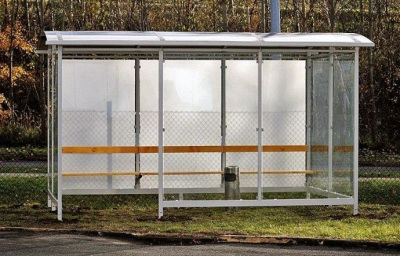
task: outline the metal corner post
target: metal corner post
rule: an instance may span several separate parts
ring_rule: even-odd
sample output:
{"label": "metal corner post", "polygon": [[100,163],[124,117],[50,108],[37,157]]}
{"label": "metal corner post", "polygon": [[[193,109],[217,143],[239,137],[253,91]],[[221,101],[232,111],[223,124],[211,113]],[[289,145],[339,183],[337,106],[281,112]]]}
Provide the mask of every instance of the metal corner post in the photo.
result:
{"label": "metal corner post", "polygon": [[58,104],[57,113],[57,123],[58,121],[57,128],[57,151],[58,157],[57,155],[58,165],[57,163],[58,174],[57,178],[58,182],[58,192],[57,196],[58,196],[57,219],[62,221],[62,190],[63,186],[62,179],[62,53],[63,47],[58,45],[58,59],[57,57],[58,64],[57,69],[58,67],[57,77],[58,75],[57,86],[58,86],[57,90],[58,94],[57,99]]}
{"label": "metal corner post", "polygon": [[354,198],[353,215],[357,215],[359,211],[358,206],[358,176],[359,168],[358,164],[359,144],[359,47],[355,47],[354,66],[354,121],[354,132],[353,137],[354,141],[353,160],[353,200]]}
{"label": "metal corner post", "polygon": [[[312,149],[311,144],[312,124],[311,126],[312,118],[312,109],[311,111],[312,105],[312,69],[311,52],[309,51],[307,52],[306,69],[306,135],[306,143],[307,147],[306,160],[306,170],[311,170],[311,158],[312,156],[311,151]],[[308,187],[310,182],[310,175],[306,175],[306,182],[305,186]],[[306,198],[310,199],[310,192],[307,192],[306,197]]]}
{"label": "metal corner post", "polygon": [[334,48],[330,46],[329,63],[329,76],[328,99],[328,134],[328,191],[332,193],[333,183],[333,100],[334,94],[333,96],[334,90],[334,54],[333,56]]}
{"label": "metal corner post", "polygon": [[52,207],[52,203],[51,199],[49,195],[50,191],[51,177],[50,178],[51,168],[51,161],[52,163],[51,154],[51,150],[50,143],[51,139],[50,124],[50,108],[51,104],[50,95],[50,66],[52,53],[51,52],[51,48],[49,45],[47,55],[47,112],[47,163],[47,185],[48,203],[48,207]]}
{"label": "metal corner post", "polygon": [[[135,145],[136,147],[140,146],[140,110],[140,97],[141,99],[140,92],[140,60],[139,58],[135,58]],[[140,172],[140,153],[136,153],[135,156],[135,172]],[[141,176],[136,174],[135,179],[135,183],[134,188],[136,189],[140,189],[141,184],[140,183]]]}
{"label": "metal corner post", "polygon": [[164,110],[163,87],[163,65],[164,59],[163,52],[162,49],[159,53],[159,71],[158,69],[159,75],[159,85],[158,89],[159,93],[159,98],[158,119],[159,117],[158,124],[158,184],[158,193],[159,209],[158,216],[160,219],[163,215],[164,195],[164,181],[163,177],[164,167]]}
{"label": "metal corner post", "polygon": [[263,167],[263,139],[262,141],[263,125],[263,86],[262,82],[263,76],[262,63],[263,61],[262,56],[262,52],[261,49],[258,53],[258,130],[257,128],[258,136],[258,189],[258,193],[257,198],[260,202],[263,198],[263,177],[262,173]]}
{"label": "metal corner post", "polygon": [[[54,118],[55,100],[56,97],[55,92],[55,61],[55,55],[56,47],[53,45],[51,48],[51,192],[54,197],[54,172],[55,156],[54,158],[55,152],[54,147],[55,143],[54,138],[55,140],[55,129]],[[56,211],[56,207],[54,203],[52,205],[52,211]]]}
{"label": "metal corner post", "polygon": [[[225,57],[222,57],[221,62],[221,146],[224,148],[226,145],[226,132],[227,128],[226,121],[226,67],[227,69]],[[221,170],[223,173],[226,166],[226,152],[223,151],[221,154]],[[225,186],[224,185],[224,176],[222,173],[221,178],[221,187]]]}

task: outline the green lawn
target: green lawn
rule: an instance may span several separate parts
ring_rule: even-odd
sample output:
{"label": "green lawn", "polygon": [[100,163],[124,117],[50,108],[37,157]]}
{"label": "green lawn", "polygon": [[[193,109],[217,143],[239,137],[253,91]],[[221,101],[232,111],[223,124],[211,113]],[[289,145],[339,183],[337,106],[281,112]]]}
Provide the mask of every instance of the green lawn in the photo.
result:
{"label": "green lawn", "polygon": [[[399,202],[395,205],[378,205],[373,202],[385,200],[394,204],[400,188],[400,182],[395,179],[383,186],[376,183],[376,179],[360,181],[360,198],[363,202],[360,206],[360,215],[352,216],[352,208],[348,206],[339,206],[325,207],[321,206],[295,207],[240,208],[236,211],[228,211],[224,208],[197,208],[165,209],[165,220],[157,220],[158,205],[157,195],[64,196],[64,221],[59,223],[56,219],[56,214],[46,207],[47,201],[46,191],[47,187],[46,178],[42,177],[28,178],[0,177],[0,226],[9,226],[98,230],[121,231],[149,233],[209,234],[213,235],[230,234],[246,234],[253,235],[331,238],[383,241],[400,243],[400,209]],[[296,193],[290,196],[305,198],[303,193]],[[273,197],[284,197],[280,194],[273,194]]]}
{"label": "green lawn", "polygon": [[29,204],[18,208],[0,207],[0,226],[7,226],[76,229],[122,231],[156,234],[164,233],[220,235],[225,234],[308,237],[367,240],[393,242],[400,243],[400,207],[361,204],[360,216],[352,216],[350,207],[343,206],[327,207],[276,207],[254,208],[240,208],[236,211],[231,211],[221,208],[165,209],[165,220],[157,220],[157,207],[155,198],[148,198],[148,196],[134,196],[152,200],[144,204],[132,202],[129,206],[122,206],[111,209],[97,210],[72,206],[64,209],[64,222],[56,222],[56,214],[44,208]]}
{"label": "green lawn", "polygon": [[37,147],[33,146],[17,147],[6,147],[0,146],[0,160],[3,161],[8,161],[12,160],[16,161],[21,160],[27,160],[32,161],[36,160],[45,161],[47,160],[47,147]]}

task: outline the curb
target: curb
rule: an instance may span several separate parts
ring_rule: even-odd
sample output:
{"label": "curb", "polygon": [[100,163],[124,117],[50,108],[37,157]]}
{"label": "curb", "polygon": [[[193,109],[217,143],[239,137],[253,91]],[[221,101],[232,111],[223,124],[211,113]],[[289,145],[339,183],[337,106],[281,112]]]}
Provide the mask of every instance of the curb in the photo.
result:
{"label": "curb", "polygon": [[33,233],[49,233],[72,234],[77,234],[93,236],[101,236],[140,241],[148,244],[155,245],[165,244],[186,245],[206,244],[215,243],[232,243],[255,244],[265,244],[283,246],[301,245],[306,246],[323,246],[332,247],[355,248],[378,250],[389,250],[400,251],[400,243],[393,243],[373,241],[317,238],[304,238],[292,237],[270,236],[227,235],[209,235],[167,234],[163,233],[157,234],[149,234],[125,232],[105,231],[101,231],[74,229],[60,229],[38,228],[10,227],[0,227],[0,231],[28,232]]}

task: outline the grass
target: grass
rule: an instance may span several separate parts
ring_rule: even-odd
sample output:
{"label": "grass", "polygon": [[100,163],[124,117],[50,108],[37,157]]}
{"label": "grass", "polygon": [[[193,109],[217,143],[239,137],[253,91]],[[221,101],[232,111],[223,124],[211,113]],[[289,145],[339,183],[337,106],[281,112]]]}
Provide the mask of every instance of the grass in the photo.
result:
{"label": "grass", "polygon": [[43,177],[0,177],[0,204],[17,205],[21,205],[24,203],[33,202],[38,203],[42,205],[46,202],[47,198],[47,178]]}
{"label": "grass", "polygon": [[376,203],[390,205],[400,205],[400,179],[393,179],[369,178],[367,179],[361,179],[359,182],[359,199],[361,202]]}
{"label": "grass", "polygon": [[27,167],[1,167],[0,172],[1,173],[28,173],[39,174],[43,174],[47,173],[47,168],[43,168]]}
{"label": "grass", "polygon": [[[166,209],[164,213],[166,217],[162,220],[157,220],[157,207],[155,198],[148,198],[148,196],[135,196],[146,204],[136,203],[111,209],[95,210],[88,208],[71,207],[64,209],[64,218],[63,222],[56,221],[56,214],[47,209],[30,204],[26,204],[18,208],[0,207],[0,226],[11,226],[97,230],[104,230],[154,234],[165,233],[213,235],[232,234],[278,236],[310,237],[366,240],[392,242],[400,242],[400,207],[396,206],[366,205],[361,205],[360,210],[361,214],[357,216],[351,215],[351,207],[344,206],[326,207],[311,206],[307,207],[276,207],[254,208],[240,208],[235,211],[228,211],[223,208],[200,208],[178,209]],[[151,199],[150,203],[146,199]]]}
{"label": "grass", "polygon": [[[339,206],[327,207],[321,206],[289,207],[240,208],[235,211],[228,211],[224,208],[201,208],[165,209],[163,220],[157,220],[158,204],[157,195],[137,195],[63,196],[63,203],[64,221],[59,223],[56,219],[56,213],[50,211],[47,207],[47,188],[46,177],[0,177],[0,226],[11,226],[76,229],[122,231],[154,234],[159,233],[198,234],[220,235],[225,234],[238,234],[330,238],[367,240],[393,242],[400,243],[400,209],[398,195],[400,191],[400,180],[390,180],[384,183],[377,183],[380,179],[370,179],[360,180],[360,200],[365,203],[360,204],[360,215],[352,216],[352,208],[348,206]],[[287,198],[288,194],[276,194],[269,193],[269,198]],[[304,198],[304,193],[293,193],[289,197]],[[386,202],[394,205],[378,205],[373,202]],[[195,200],[199,195],[188,195]],[[243,197],[252,197],[247,194]]]}
{"label": "grass", "polygon": [[[362,178],[400,178],[400,171],[395,171],[385,170],[383,166],[380,171],[364,171],[359,174],[359,177]],[[400,170],[400,167],[399,168]]]}
{"label": "grass", "polygon": [[43,147],[31,146],[27,145],[29,146],[15,147],[0,147],[0,161],[22,161],[20,160],[29,161],[35,161],[33,160],[46,161],[47,159],[47,147]]}

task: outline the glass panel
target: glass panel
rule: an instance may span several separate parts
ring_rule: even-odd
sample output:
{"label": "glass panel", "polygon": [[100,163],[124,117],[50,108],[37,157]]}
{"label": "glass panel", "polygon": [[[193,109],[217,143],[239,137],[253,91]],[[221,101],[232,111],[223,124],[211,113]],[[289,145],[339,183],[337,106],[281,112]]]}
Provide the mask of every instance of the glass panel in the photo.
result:
{"label": "glass panel", "polygon": [[[135,60],[63,60],[63,128],[63,146],[135,146]],[[94,155],[72,154],[63,154],[63,173],[101,172],[124,171],[134,171],[135,154],[98,154]],[[64,188],[91,188],[95,189],[114,188],[125,188],[127,183],[134,184],[134,176],[100,176],[95,177],[64,178]]]}
{"label": "glass panel", "polygon": [[[221,122],[221,67],[221,62],[217,60],[169,60],[167,59],[164,64],[164,121],[165,135],[164,140],[165,146],[221,146],[221,132],[220,128]],[[221,153],[165,153],[164,188],[206,188],[202,190],[206,193],[208,188],[220,188],[221,182],[221,174],[206,174],[206,172],[218,172],[221,168]],[[190,172],[190,174],[182,175],[169,175],[168,172]],[[172,197],[167,197],[167,199],[175,199]]]}
{"label": "glass panel", "polygon": [[[258,63],[253,60],[227,60],[226,63],[226,119],[227,128],[226,135],[226,146],[242,146],[249,145],[257,147],[258,143],[257,126],[258,128],[258,117],[257,113],[258,109]],[[255,199],[258,181],[257,176],[257,152],[249,153],[226,153],[226,166],[238,166],[240,169],[240,187],[252,188],[252,195],[247,195],[241,192],[242,199]]]}
{"label": "glass panel", "polygon": [[328,155],[329,133],[329,108],[328,103],[329,89],[329,59],[316,59],[312,61],[312,85],[311,128],[311,170],[316,172],[310,177],[309,184],[310,186],[325,190],[328,190]]}
{"label": "glass panel", "polygon": [[[158,70],[159,60],[140,60],[140,106],[141,110],[140,115],[140,146],[158,146],[158,87],[159,83],[158,74]],[[153,153],[151,154],[140,154],[140,171],[151,172],[158,172],[158,154]],[[158,188],[158,176],[143,175],[140,181],[140,188]]]}
{"label": "glass panel", "polygon": [[[354,147],[353,136],[354,118],[353,116],[354,104],[353,100],[354,96],[354,62],[353,60],[354,56],[336,56],[334,63],[334,95],[333,118],[333,144],[334,148],[333,155],[333,191],[339,193],[347,195],[352,195],[353,163],[353,151]],[[352,57],[350,61],[348,57]]]}
{"label": "glass panel", "polygon": [[[305,67],[306,63],[304,60],[268,60],[263,62],[263,144],[267,146],[282,146],[282,152],[263,152],[263,168],[267,174],[263,175],[264,192],[275,190],[287,192],[294,192],[299,190],[299,187],[303,188],[305,183],[305,176],[304,172],[306,163],[304,150],[299,149],[293,150],[293,146],[302,146],[306,145],[305,130],[306,117],[305,112],[305,100],[306,96],[305,92],[306,76]],[[288,198],[292,198],[296,195],[290,194],[284,194],[283,197]],[[303,171],[303,173],[297,174],[287,173],[291,171]],[[265,194],[268,198],[277,196]],[[285,59],[285,55],[280,58]],[[274,172],[269,175],[268,172]]]}

